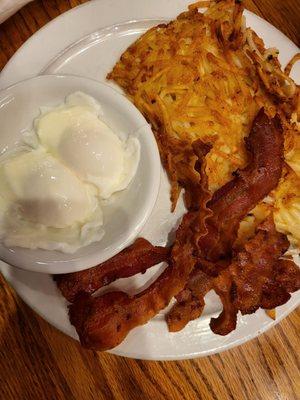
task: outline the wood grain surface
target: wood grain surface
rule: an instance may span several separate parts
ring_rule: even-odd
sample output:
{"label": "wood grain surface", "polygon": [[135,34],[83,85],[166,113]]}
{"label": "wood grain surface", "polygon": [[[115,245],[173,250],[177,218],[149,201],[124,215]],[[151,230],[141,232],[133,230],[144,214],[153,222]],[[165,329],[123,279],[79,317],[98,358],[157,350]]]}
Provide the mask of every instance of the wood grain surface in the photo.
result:
{"label": "wood grain surface", "polygon": [[[131,399],[200,399],[269,400],[300,400],[300,342],[299,338],[300,310],[296,311],[268,332],[242,346],[220,354],[200,359],[176,362],[158,362],[138,361],[82,349],[77,342],[59,332],[39,317],[22,302],[0,275],[0,400],[50,400]],[[32,2],[11,18],[0,26],[0,68],[2,69],[11,56],[32,34],[49,21],[72,7],[84,2],[79,0],[40,0]],[[270,22],[282,31],[299,46],[300,42],[300,0],[246,0],[246,7]]]}

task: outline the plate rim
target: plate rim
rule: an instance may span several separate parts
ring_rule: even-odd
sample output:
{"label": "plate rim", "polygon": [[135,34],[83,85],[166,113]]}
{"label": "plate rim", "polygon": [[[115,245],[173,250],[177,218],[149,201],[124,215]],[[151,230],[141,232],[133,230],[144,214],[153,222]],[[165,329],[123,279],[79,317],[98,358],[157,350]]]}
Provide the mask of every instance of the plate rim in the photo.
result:
{"label": "plate rim", "polygon": [[[161,356],[163,357],[149,355],[149,356],[125,353],[124,353],[117,348],[116,350],[112,349],[109,353],[131,358],[149,360],[178,360],[196,358],[222,352],[229,349],[240,345],[258,336],[277,324],[295,309],[300,302],[300,294],[293,300],[292,304],[277,317],[275,321],[271,321],[260,329],[256,330],[248,335],[245,335],[238,339],[226,344],[220,348],[215,348],[211,350],[191,353],[187,354],[185,353],[179,356]],[[82,4],[62,14],[50,21],[43,27],[34,34],[22,45],[5,66],[0,75],[0,87],[3,80],[5,81],[7,75],[9,75],[9,71],[14,65],[24,50],[31,47],[33,40],[37,40],[41,33],[45,33],[48,27],[59,23],[59,20],[65,20],[70,19],[73,13],[80,13],[80,9],[84,8],[97,9],[98,5],[100,4],[100,0]],[[267,21],[255,14],[247,10],[245,12],[246,18],[248,14],[250,14],[269,29],[276,30],[282,37],[286,41],[291,45],[292,44],[297,51],[298,48],[288,37]],[[71,39],[69,44],[62,49],[63,52],[66,47],[73,44],[80,39],[97,30],[104,29],[99,27],[86,34],[86,32],[76,39]],[[31,308],[57,329],[69,335],[41,314],[34,306],[30,305]],[[179,0],[176,2],[182,4],[183,9],[187,3],[188,4],[192,2],[189,0]],[[115,23],[118,24],[125,22],[129,22],[129,20],[116,20]],[[29,305],[22,295],[16,290],[20,297]],[[155,19],[156,17],[149,17],[145,16],[145,19]],[[102,0],[101,2],[108,2],[109,0]],[[8,282],[14,287],[13,283],[10,281]],[[48,63],[44,63],[44,67],[48,65]],[[130,3],[138,2],[134,0]],[[58,51],[54,56],[58,56]],[[169,0],[163,0],[167,3]],[[54,58],[50,57],[50,61]],[[0,263],[0,271],[2,269]],[[125,2],[129,0],[122,0]]]}

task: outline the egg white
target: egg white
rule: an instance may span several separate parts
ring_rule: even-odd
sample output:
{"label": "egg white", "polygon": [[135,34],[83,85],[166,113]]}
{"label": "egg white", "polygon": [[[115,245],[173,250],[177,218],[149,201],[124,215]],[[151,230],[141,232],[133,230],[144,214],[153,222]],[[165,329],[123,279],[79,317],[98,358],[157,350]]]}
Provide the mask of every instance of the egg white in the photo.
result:
{"label": "egg white", "polygon": [[135,174],[138,166],[140,155],[140,144],[137,138],[130,137],[126,140],[122,140],[114,133],[110,127],[98,118],[102,107],[91,97],[79,91],[67,96],[65,104],[45,111],[35,120],[34,127],[39,144],[56,157],[69,168],[76,172],[81,179],[96,186],[102,199],[107,199],[114,193],[126,188]]}
{"label": "egg white", "polygon": [[96,196],[95,188],[80,181],[73,173],[57,160],[42,149],[17,153],[0,164],[0,238],[6,246],[18,246],[33,249],[39,248],[51,250],[60,250],[67,253],[73,252],[83,246],[102,238],[104,232],[102,227],[103,219],[101,208]]}

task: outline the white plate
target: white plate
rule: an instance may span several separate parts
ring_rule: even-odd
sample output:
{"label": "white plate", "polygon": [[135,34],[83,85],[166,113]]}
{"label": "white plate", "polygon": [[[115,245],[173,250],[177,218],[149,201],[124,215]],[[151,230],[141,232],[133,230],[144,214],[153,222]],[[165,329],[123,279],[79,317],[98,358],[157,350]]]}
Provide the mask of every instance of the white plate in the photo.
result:
{"label": "white plate", "polygon": [[[62,15],[47,25],[28,40],[10,61],[0,76],[0,86],[5,87],[14,82],[41,73],[68,73],[86,76],[103,81],[106,74],[117,60],[123,50],[143,32],[159,21],[173,18],[185,9],[191,0],[154,0],[150,1],[132,0],[101,0],[87,3]],[[277,309],[277,320],[272,322],[261,309],[253,315],[239,317],[237,330],[224,337],[213,334],[208,327],[209,319],[221,310],[221,306],[215,295],[210,293],[206,298],[207,304],[201,318],[191,323],[181,332],[169,334],[162,313],[147,324],[132,331],[123,343],[111,352],[115,354],[136,358],[159,360],[192,358],[219,352],[245,342],[268,329],[288,314],[299,304],[300,294],[296,292],[287,304]],[[68,322],[66,303],[59,294],[50,276],[16,270],[2,263],[1,269],[5,277],[14,287],[23,300],[51,324],[72,337],[77,338],[75,330]],[[155,243],[164,244],[168,237],[168,233],[172,231],[183,211],[182,202],[173,216],[169,211],[169,186],[165,173],[162,172],[161,188],[157,202],[152,214],[141,234]],[[285,36],[265,21],[251,13],[246,12],[247,24],[253,28],[264,38],[267,45],[278,47],[281,53],[280,58],[284,65],[299,49]],[[133,292],[159,273],[159,266],[143,275],[126,280],[124,279],[112,285]],[[300,68],[294,68],[294,76],[299,75]]]}
{"label": "white plate", "polygon": [[5,153],[14,150],[22,137],[22,133],[32,129],[33,120],[39,115],[40,106],[56,106],[62,103],[67,96],[76,91],[80,91],[92,96],[101,104],[101,119],[118,135],[123,138],[130,136],[138,138],[140,145],[140,157],[139,166],[134,177],[126,189],[114,194],[107,203],[102,204],[104,236],[101,240],[81,248],[72,254],[63,253],[59,251],[50,251],[39,249],[34,250],[18,247],[8,248],[0,244],[0,256],[1,260],[20,268],[30,271],[52,274],[69,273],[89,268],[105,261],[119,252],[132,242],[144,226],[152,211],[156,201],[160,184],[160,160],[157,145],[149,124],[138,110],[126,97],[107,85],[91,79],[69,75],[41,75],[23,81],[0,91],[0,119],[2,123],[1,128],[0,149],[4,149],[0,154],[5,157]]}

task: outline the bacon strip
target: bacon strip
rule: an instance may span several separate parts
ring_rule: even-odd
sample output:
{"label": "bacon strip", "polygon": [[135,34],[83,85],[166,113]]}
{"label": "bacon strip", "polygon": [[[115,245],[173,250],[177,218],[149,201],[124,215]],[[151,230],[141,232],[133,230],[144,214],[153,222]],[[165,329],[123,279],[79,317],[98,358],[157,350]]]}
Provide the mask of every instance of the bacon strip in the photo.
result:
{"label": "bacon strip", "polygon": [[58,287],[65,298],[70,302],[74,302],[81,294],[91,294],[100,288],[118,279],[132,276],[138,273],[143,273],[149,268],[161,262],[167,261],[170,255],[170,248],[154,246],[144,238],[138,238],[133,244],[105,262],[95,267],[86,270],[68,274],[55,275],[53,278],[56,282]]}
{"label": "bacon strip", "polygon": [[[182,240],[187,233],[187,230],[193,215],[187,214],[178,230],[177,241],[180,245],[180,261],[186,261],[179,264],[172,262],[168,267],[152,285],[142,292],[132,297],[121,291],[115,291],[106,293],[100,297],[82,296],[70,306],[69,313],[71,322],[75,327],[80,338],[81,343],[84,347],[100,350],[107,350],[116,346],[124,340],[130,330],[135,327],[146,323],[162,309],[166,307],[173,296],[177,294],[183,287],[186,280],[190,272],[194,265],[194,261],[192,257],[192,247],[189,242],[182,243]],[[176,244],[174,248],[179,248]],[[175,257],[172,253],[172,259]]]}
{"label": "bacon strip", "polygon": [[264,222],[258,229],[256,236],[251,240],[247,242],[243,251],[239,252],[228,270],[224,271],[216,280],[214,286],[215,291],[220,297],[223,304],[223,312],[216,318],[211,319],[210,326],[213,332],[221,335],[225,335],[235,329],[237,313],[248,314],[254,313],[258,308],[271,309],[286,303],[290,298],[290,293],[300,289],[300,270],[292,261],[279,259],[289,247],[289,243],[285,235],[281,234],[276,231],[272,217]]}
{"label": "bacon strip", "polygon": [[[205,221],[210,211],[205,207],[209,199],[209,194],[205,185],[199,196],[199,210],[188,212],[184,217],[177,231],[175,242],[172,249],[170,262],[168,267],[152,285],[142,292],[132,297],[121,291],[110,292],[98,297],[83,296],[70,306],[69,313],[71,323],[75,326],[83,346],[99,350],[106,350],[114,347],[123,341],[131,329],[147,322],[161,310],[167,306],[170,301],[184,286],[187,279],[195,264],[194,253],[195,247],[200,237],[206,233]],[[194,167],[199,171],[202,178],[200,184],[207,185],[204,169],[204,157],[211,148],[198,140],[194,145],[194,150],[199,160]]]}
{"label": "bacon strip", "polygon": [[208,234],[202,237],[199,243],[201,257],[205,256],[207,260],[216,261],[230,255],[233,243],[235,241],[240,222],[255,205],[271,192],[278,184],[281,174],[283,162],[283,140],[282,129],[279,117],[269,119],[262,108],[257,115],[255,119],[250,133],[245,143],[249,153],[249,161],[246,168],[235,173],[235,178],[216,191],[208,206],[212,211],[212,217],[207,221],[208,227]]}
{"label": "bacon strip", "polygon": [[[250,134],[246,140],[246,145],[249,152],[249,161],[246,168],[236,173],[234,179],[226,184],[216,192],[208,205],[212,211],[212,215],[207,221],[208,233],[199,240],[198,267],[192,274],[185,288],[185,293],[178,297],[179,304],[174,306],[167,318],[170,331],[177,331],[181,329],[191,320],[200,316],[204,306],[202,291],[198,294],[195,288],[195,283],[201,282],[203,278],[202,270],[206,275],[215,276],[230,264],[230,258],[232,246],[236,238],[240,222],[252,208],[277,186],[281,175],[283,160],[283,140],[282,129],[279,118],[269,119],[262,108],[255,118]],[[207,286],[206,293],[211,287]],[[225,294],[222,294],[225,303]]]}
{"label": "bacon strip", "polygon": [[[209,277],[201,271],[194,272],[193,277],[188,283],[181,295],[177,297],[178,302],[167,317],[168,326],[170,331],[179,331],[191,320],[200,316],[204,305],[204,296],[211,288],[218,294],[223,304],[223,309],[219,317],[211,319],[210,326],[213,332],[224,336],[235,329],[238,310],[243,314],[252,314],[259,308],[272,309],[287,302],[290,298],[290,294],[300,288],[300,270],[292,261],[280,259],[290,245],[286,237],[276,231],[272,217],[270,217],[258,227],[255,237],[247,242],[244,249],[237,254],[229,268],[224,270],[215,278]],[[194,314],[190,312],[190,308],[195,302],[197,306]]]}
{"label": "bacon strip", "polygon": [[187,323],[200,317],[203,311],[205,304],[204,297],[213,287],[214,278],[197,269],[194,268],[185,287],[176,297],[177,302],[166,317],[166,321],[170,332],[176,332],[182,330],[187,324]]}

